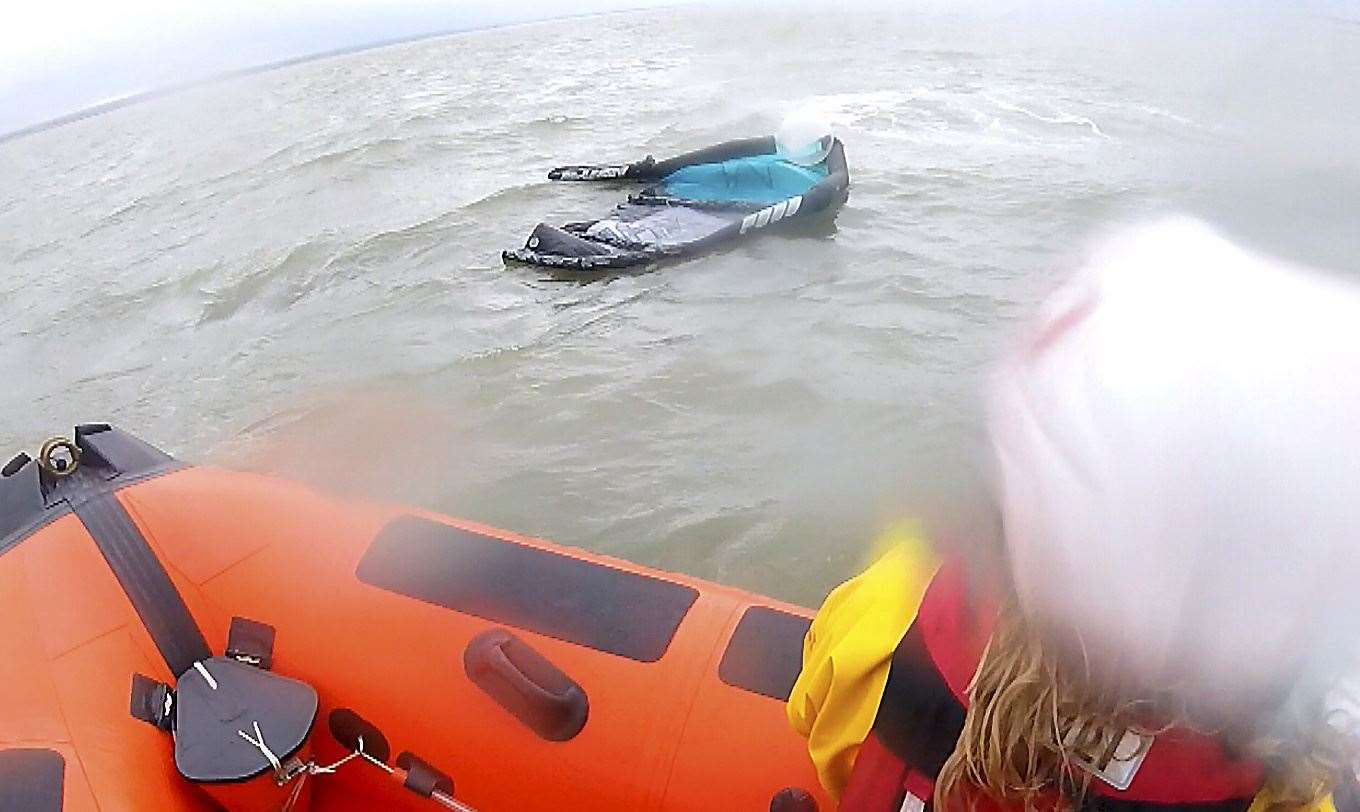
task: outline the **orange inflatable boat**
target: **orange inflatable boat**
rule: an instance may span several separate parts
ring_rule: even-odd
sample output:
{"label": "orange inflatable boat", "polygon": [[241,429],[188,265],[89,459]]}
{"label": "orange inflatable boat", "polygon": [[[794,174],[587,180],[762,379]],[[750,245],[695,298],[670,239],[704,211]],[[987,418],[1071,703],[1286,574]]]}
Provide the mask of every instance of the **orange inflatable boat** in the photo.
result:
{"label": "orange inflatable boat", "polygon": [[0,810],[429,810],[827,810],[803,742],[787,725],[783,703],[797,674],[809,612],[755,595],[412,509],[342,500],[275,479],[183,464],[128,434],[103,424],[77,427],[73,440],[49,440],[35,460],[21,453],[0,476]]}

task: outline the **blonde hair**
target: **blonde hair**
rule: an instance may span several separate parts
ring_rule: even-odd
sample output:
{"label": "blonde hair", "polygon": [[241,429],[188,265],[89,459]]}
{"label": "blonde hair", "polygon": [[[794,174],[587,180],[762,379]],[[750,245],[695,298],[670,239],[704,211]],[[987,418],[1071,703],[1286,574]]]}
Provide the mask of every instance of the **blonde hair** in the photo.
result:
{"label": "blonde hair", "polygon": [[[1074,763],[1081,753],[1112,753],[1128,730],[1154,734],[1168,726],[1195,727],[1189,710],[1172,705],[1168,698],[1138,697],[1136,689],[1115,679],[1097,679],[1083,656],[1064,658],[1028,623],[1013,597],[1005,603],[968,691],[969,704],[961,736],[936,781],[933,803],[938,812],[971,809],[980,796],[1018,805],[1031,812],[1046,798],[1061,797],[1060,809],[1079,807],[1091,774]],[[1287,724],[1275,719],[1274,732],[1243,734],[1215,731],[1230,751],[1252,756],[1264,763],[1270,810],[1304,809],[1323,799],[1342,765],[1350,763],[1340,737],[1317,715],[1302,714]]]}

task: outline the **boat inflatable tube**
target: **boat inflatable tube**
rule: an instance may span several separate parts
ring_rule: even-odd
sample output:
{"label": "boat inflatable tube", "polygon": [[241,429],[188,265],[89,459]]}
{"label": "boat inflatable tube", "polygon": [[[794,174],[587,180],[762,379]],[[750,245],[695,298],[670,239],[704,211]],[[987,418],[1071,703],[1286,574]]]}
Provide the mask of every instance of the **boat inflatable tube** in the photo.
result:
{"label": "boat inflatable tube", "polygon": [[807,168],[779,157],[774,136],[730,141],[661,161],[650,157],[631,164],[559,167],[548,174],[552,181],[633,181],[652,184],[630,197],[605,218],[557,226],[541,223],[534,229],[523,248],[504,252],[503,259],[568,271],[595,271],[643,266],[666,258],[678,258],[705,252],[723,244],[758,234],[773,226],[834,215],[848,198],[849,175],[842,143],[835,139],[825,160]]}
{"label": "boat inflatable tube", "polygon": [[803,741],[787,724],[784,705],[798,673],[811,612],[763,597],[411,508],[337,498],[274,478],[184,464],[115,427],[79,426],[60,459],[16,457],[0,480],[0,809],[67,810],[517,810],[830,810]]}

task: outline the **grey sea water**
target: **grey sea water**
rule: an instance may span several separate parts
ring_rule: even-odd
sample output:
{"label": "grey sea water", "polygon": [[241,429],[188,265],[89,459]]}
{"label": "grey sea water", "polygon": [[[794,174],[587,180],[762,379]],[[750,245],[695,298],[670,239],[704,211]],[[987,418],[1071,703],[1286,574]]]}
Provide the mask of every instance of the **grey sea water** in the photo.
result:
{"label": "grey sea water", "polygon": [[[1322,13],[1254,7],[1102,7],[1067,13],[809,9],[766,4],[744,8],[668,10],[549,22],[388,47],[197,87],[0,144],[0,450],[29,449],[77,421],[111,420],[186,458],[285,474],[351,494],[396,499],[810,604],[860,563],[870,539],[892,521],[921,515],[948,533],[982,532],[989,523],[977,397],[989,363],[1016,325],[1095,234],[1120,223],[1188,210],[1260,249],[1353,275],[1360,271],[1360,25]],[[784,113],[809,107],[834,122],[851,162],[853,193],[834,228],[768,238],[652,273],[588,285],[563,284],[498,259],[536,224],[603,212],[623,194],[618,188],[548,184],[543,175],[554,163],[626,160],[773,130]]]}

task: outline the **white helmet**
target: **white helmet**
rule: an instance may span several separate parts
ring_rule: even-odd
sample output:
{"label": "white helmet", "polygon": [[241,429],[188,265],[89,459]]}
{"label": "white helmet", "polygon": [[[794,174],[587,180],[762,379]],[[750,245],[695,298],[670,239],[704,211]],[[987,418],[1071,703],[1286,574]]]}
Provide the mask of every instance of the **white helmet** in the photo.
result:
{"label": "white helmet", "polygon": [[1360,645],[1360,292],[1342,283],[1251,255],[1196,222],[1178,220],[1138,229],[1098,251],[1086,269],[1047,301],[1035,328],[1002,366],[996,378],[989,413],[1006,541],[1018,594],[1029,615],[1079,633],[1085,645],[1114,655],[1147,686],[1184,685],[1199,698],[1237,703],[1262,699],[1314,664],[1318,652]]}
{"label": "white helmet", "polygon": [[782,123],[775,137],[777,153],[783,159],[802,166],[814,166],[826,160],[832,148],[834,141],[830,124],[810,113],[800,112],[789,115]]}

